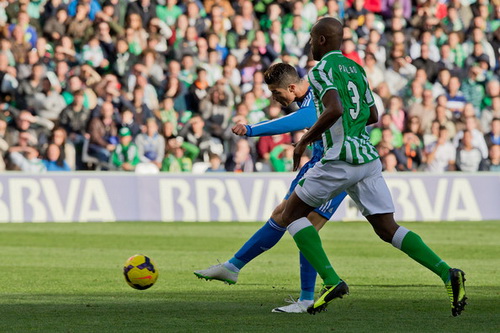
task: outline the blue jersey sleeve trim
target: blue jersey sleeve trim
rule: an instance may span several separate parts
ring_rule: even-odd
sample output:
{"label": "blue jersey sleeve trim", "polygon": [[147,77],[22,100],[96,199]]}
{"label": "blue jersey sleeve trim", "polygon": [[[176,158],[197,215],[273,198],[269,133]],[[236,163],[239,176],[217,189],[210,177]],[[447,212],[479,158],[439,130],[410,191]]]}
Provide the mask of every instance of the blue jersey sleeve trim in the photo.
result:
{"label": "blue jersey sleeve trim", "polygon": [[252,127],[249,125],[245,125],[245,126],[247,130],[246,134],[244,134],[248,137],[254,136],[252,134],[253,130],[252,132]]}

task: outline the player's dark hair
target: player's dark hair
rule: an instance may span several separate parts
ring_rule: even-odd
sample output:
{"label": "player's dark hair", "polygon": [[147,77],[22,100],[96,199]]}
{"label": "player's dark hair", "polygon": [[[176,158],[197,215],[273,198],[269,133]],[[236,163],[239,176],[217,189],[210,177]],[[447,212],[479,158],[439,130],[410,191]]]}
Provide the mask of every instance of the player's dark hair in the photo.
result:
{"label": "player's dark hair", "polygon": [[277,63],[268,68],[264,74],[264,79],[267,85],[276,85],[283,88],[291,84],[300,82],[300,78],[295,68],[289,64],[283,63]]}

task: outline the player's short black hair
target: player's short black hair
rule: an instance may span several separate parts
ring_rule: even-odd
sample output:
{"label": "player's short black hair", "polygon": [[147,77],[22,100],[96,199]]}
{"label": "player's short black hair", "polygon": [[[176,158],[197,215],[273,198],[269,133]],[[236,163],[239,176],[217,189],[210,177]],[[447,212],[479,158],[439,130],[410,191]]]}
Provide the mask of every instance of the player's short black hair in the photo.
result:
{"label": "player's short black hair", "polygon": [[300,82],[300,78],[295,68],[289,64],[283,63],[278,63],[269,67],[264,74],[264,79],[267,85],[278,85],[278,87],[286,87],[291,84]]}

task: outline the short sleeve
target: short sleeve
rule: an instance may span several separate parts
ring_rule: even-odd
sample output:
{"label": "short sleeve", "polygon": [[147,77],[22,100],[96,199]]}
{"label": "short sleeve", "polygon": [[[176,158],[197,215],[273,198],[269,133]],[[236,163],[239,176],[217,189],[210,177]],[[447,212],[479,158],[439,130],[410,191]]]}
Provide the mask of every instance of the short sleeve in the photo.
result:
{"label": "short sleeve", "polygon": [[364,75],[363,74],[363,78],[364,80],[366,85],[365,98],[367,103],[369,107],[373,106],[375,103],[372,93],[371,89],[370,89],[367,77]]}
{"label": "short sleeve", "polygon": [[308,79],[311,86],[315,89],[318,97],[321,101],[326,92],[333,89],[338,90],[338,89],[332,75],[332,71],[331,67],[328,73],[324,70],[327,62],[323,60],[309,72]]}

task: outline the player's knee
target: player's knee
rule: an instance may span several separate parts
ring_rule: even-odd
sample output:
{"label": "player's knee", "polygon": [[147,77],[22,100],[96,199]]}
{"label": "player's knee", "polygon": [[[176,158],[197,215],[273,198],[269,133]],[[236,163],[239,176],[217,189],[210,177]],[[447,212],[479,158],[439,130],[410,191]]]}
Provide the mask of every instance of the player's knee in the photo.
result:
{"label": "player's knee", "polygon": [[279,225],[283,226],[283,222],[282,215],[284,211],[286,202],[283,202],[276,207],[271,215],[271,218]]}
{"label": "player's knee", "polygon": [[392,235],[386,230],[379,230],[375,229],[376,234],[380,237],[379,238],[386,242],[391,243],[392,241],[393,235]]}
{"label": "player's knee", "polygon": [[282,212],[282,214],[280,214],[280,222],[279,224],[283,226],[288,226],[294,220],[291,220],[291,214],[285,210],[285,211]]}
{"label": "player's knee", "polygon": [[309,214],[307,217],[317,231],[321,230],[321,228],[325,225],[328,220],[324,217],[314,211],[310,213]]}
{"label": "player's knee", "polygon": [[391,244],[394,234],[399,226],[394,220],[391,214],[381,214],[379,215],[374,215],[367,217],[374,229],[376,233],[382,240]]}

